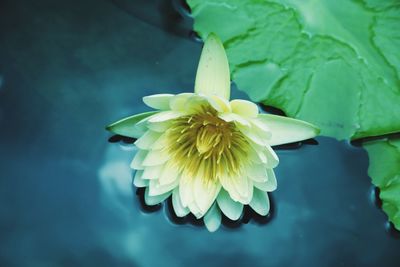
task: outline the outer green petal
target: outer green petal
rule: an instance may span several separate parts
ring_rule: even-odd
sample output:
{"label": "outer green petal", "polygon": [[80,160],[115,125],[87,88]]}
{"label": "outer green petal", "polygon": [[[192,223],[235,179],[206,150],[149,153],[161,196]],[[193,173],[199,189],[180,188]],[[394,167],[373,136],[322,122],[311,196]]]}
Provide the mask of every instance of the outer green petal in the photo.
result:
{"label": "outer green petal", "polygon": [[150,112],[146,112],[127,117],[109,125],[105,128],[109,131],[119,135],[135,138],[138,138],[143,135],[145,131],[142,129],[136,126],[136,123],[150,116],[158,113],[158,111],[152,111]]}
{"label": "outer green petal", "polygon": [[216,35],[211,33],[206,40],[202,52],[197,71],[195,85],[195,93],[202,94],[208,96],[215,95],[228,100],[230,96],[230,75],[227,57],[221,41]]}
{"label": "outer green petal", "polygon": [[229,219],[234,220],[238,220],[240,217],[243,211],[243,204],[239,202],[232,200],[228,193],[223,189],[222,188],[218,196],[217,201],[218,205],[221,210]]}
{"label": "outer green petal", "polygon": [[251,208],[259,214],[263,216],[266,216],[268,213],[270,209],[270,204],[269,199],[267,193],[262,191],[258,189],[254,189],[253,196],[253,197],[249,205],[250,205]]}
{"label": "outer green petal", "polygon": [[304,121],[299,120],[286,117],[268,114],[259,114],[258,119],[267,125],[271,132],[272,136],[269,142],[271,146],[295,142],[307,139],[312,138],[318,135],[320,131],[318,127]]}
{"label": "outer green petal", "polygon": [[215,202],[204,217],[204,221],[205,225],[210,232],[214,232],[220,227],[221,223],[221,212]]}

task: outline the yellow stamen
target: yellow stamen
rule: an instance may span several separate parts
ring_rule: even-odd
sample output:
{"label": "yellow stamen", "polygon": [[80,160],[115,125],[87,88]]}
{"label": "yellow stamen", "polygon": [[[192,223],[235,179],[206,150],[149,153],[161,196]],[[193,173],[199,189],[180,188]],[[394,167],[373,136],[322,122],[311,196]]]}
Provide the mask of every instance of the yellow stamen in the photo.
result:
{"label": "yellow stamen", "polygon": [[198,175],[200,166],[204,166],[204,182],[216,181],[221,175],[236,176],[241,172],[242,166],[248,165],[248,158],[249,144],[245,137],[237,128],[233,122],[227,122],[219,118],[214,110],[208,106],[202,106],[197,114],[193,115],[184,116],[174,120],[171,128],[167,131],[168,139],[166,150],[171,154],[174,162],[178,165],[180,170],[183,170],[193,177]]}

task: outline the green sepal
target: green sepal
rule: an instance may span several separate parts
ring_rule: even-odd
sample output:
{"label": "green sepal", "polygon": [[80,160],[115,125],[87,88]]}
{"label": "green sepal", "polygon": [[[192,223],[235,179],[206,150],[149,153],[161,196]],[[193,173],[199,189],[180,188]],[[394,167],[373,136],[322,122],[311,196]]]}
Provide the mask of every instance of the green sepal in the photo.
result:
{"label": "green sepal", "polygon": [[159,111],[149,111],[151,112],[146,112],[127,117],[122,119],[107,126],[106,129],[107,130],[115,134],[133,138],[138,138],[141,136],[145,133],[145,129],[142,127],[138,127],[137,123],[148,117],[153,115],[159,113]]}

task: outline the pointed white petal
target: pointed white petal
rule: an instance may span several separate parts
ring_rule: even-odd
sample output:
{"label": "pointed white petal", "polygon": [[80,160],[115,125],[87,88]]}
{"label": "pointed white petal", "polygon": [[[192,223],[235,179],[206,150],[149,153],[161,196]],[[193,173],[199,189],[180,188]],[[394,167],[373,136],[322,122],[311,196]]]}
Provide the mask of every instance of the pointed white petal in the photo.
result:
{"label": "pointed white petal", "polygon": [[244,199],[247,199],[248,195],[249,195],[248,188],[249,179],[245,176],[243,175],[239,175],[235,177],[234,176],[232,180],[234,184],[236,190],[239,194],[241,198],[241,203],[245,204],[247,203],[243,203]]}
{"label": "pointed white petal", "polygon": [[270,129],[272,133],[271,139],[269,142],[271,146],[300,141],[307,139],[312,138],[318,135],[320,131],[317,127],[309,123],[303,121],[281,116],[274,115],[268,114],[259,114],[258,118],[266,124]]}
{"label": "pointed white petal", "polygon": [[275,168],[279,163],[279,159],[277,155],[273,149],[272,150],[271,146],[267,145],[266,147],[266,151],[265,153],[267,157],[267,167],[271,168]]}
{"label": "pointed white petal", "polygon": [[239,201],[241,200],[241,196],[240,195],[237,191],[233,181],[234,178],[223,175],[224,176],[221,176],[219,180],[223,188],[227,191],[229,195],[233,200],[238,202]]}
{"label": "pointed white petal", "polygon": [[171,192],[168,192],[164,194],[155,196],[150,196],[149,193],[149,188],[146,188],[144,196],[145,196],[145,203],[150,206],[155,205],[156,205],[162,202],[166,199],[171,195]]}
{"label": "pointed white petal", "polygon": [[164,148],[168,146],[168,135],[164,133],[153,143],[151,149],[154,150],[159,150]]}
{"label": "pointed white petal", "polygon": [[261,146],[252,142],[249,140],[250,145],[257,155],[259,159],[266,167],[271,168],[275,168],[279,163],[279,159],[278,157],[271,147],[268,145]]}
{"label": "pointed white petal", "polygon": [[143,102],[148,106],[155,109],[163,110],[167,110],[170,108],[169,105],[170,99],[175,96],[171,94],[154,94],[156,95],[152,95],[144,97],[143,98]]}
{"label": "pointed white petal", "polygon": [[171,127],[171,121],[163,121],[161,122],[157,122],[149,123],[145,126],[150,130],[151,130],[155,132],[163,133]]}
{"label": "pointed white petal", "polygon": [[230,101],[232,112],[245,117],[256,118],[259,111],[258,108],[258,106],[252,102],[244,100],[238,99]]}
{"label": "pointed white petal", "polygon": [[254,181],[259,182],[263,182],[267,181],[268,177],[267,175],[266,166],[263,164],[252,164],[247,167],[247,169],[246,174]]}
{"label": "pointed white petal", "polygon": [[173,190],[172,197],[172,203],[175,213],[178,217],[183,217],[187,215],[190,211],[187,207],[183,207],[182,203],[180,198],[179,187],[177,187]]}
{"label": "pointed white petal", "polygon": [[164,185],[172,183],[176,180],[177,180],[180,174],[178,166],[172,161],[170,159],[165,165],[158,180],[160,184],[160,185]]}
{"label": "pointed white petal", "polygon": [[227,122],[236,122],[239,126],[246,127],[250,127],[251,125],[249,121],[248,121],[244,118],[239,115],[232,113],[221,113],[223,114],[219,114],[218,117]]}
{"label": "pointed white petal", "polygon": [[237,125],[238,129],[252,142],[258,145],[259,146],[264,146],[268,144],[269,144],[269,136],[265,135],[259,135],[258,131],[254,130],[254,129],[247,126],[239,125]]}
{"label": "pointed white petal", "polygon": [[271,131],[267,124],[262,120],[259,118],[254,118],[249,121],[251,121],[252,127],[256,127],[257,128],[261,131],[270,136],[272,136]]}
{"label": "pointed white petal", "polygon": [[270,192],[275,191],[277,187],[277,183],[275,175],[272,169],[267,169],[268,180],[264,182],[253,182],[254,186],[259,189],[263,191]]}
{"label": "pointed white petal", "polygon": [[228,100],[230,96],[230,75],[228,61],[223,45],[219,38],[214,34],[210,34],[206,40],[202,52],[197,71],[195,85],[195,93],[202,94],[209,96],[216,95]]}
{"label": "pointed white petal", "polygon": [[233,220],[238,220],[240,217],[243,211],[243,204],[240,203],[232,200],[227,192],[223,189],[222,188],[217,198],[217,202],[219,207],[224,214],[230,219]]}
{"label": "pointed white petal", "polygon": [[206,181],[205,182],[203,177],[197,177],[195,181],[193,190],[194,194],[194,198],[196,203],[199,208],[201,213],[205,214],[214,202],[221,188],[221,184],[218,182]]}
{"label": "pointed white petal", "polygon": [[269,187],[268,188],[266,191],[270,192],[276,190],[277,186],[277,182],[275,174],[273,170],[274,169],[267,169],[268,178],[267,183]]}
{"label": "pointed white petal", "polygon": [[162,134],[152,131],[148,130],[150,131],[146,131],[146,132],[143,136],[136,140],[134,144],[139,148],[145,150],[149,150],[152,146],[158,139],[161,135]]}
{"label": "pointed white petal", "polygon": [[250,147],[249,149],[248,156],[250,161],[255,164],[265,164],[267,160],[265,155],[261,150],[261,154],[260,152],[255,150],[254,148]]}
{"label": "pointed white petal", "polygon": [[267,215],[270,209],[270,204],[269,199],[267,193],[262,191],[258,189],[254,189],[253,196],[253,197],[249,205],[250,205],[251,208],[259,214],[263,216]]}
{"label": "pointed white petal", "polygon": [[170,109],[174,111],[179,111],[184,112],[186,107],[186,104],[189,98],[195,94],[192,93],[180,93],[182,94],[175,95],[170,101]]}
{"label": "pointed white petal", "polygon": [[214,232],[220,227],[221,223],[221,214],[216,204],[214,204],[207,213],[204,217],[204,220],[203,218],[206,227],[210,232]]}
{"label": "pointed white petal", "polygon": [[194,201],[193,201],[188,204],[188,207],[191,213],[198,219],[204,216],[205,214],[201,212],[201,211],[196,202]]}
{"label": "pointed white petal", "polygon": [[143,172],[142,170],[137,170],[139,171],[136,171],[133,183],[136,187],[145,187],[149,185],[148,180],[145,180],[142,178]]}
{"label": "pointed white petal", "polygon": [[185,172],[183,172],[180,180],[179,187],[180,188],[179,190],[181,202],[183,206],[184,207],[188,207],[189,203],[194,202],[193,197],[193,188],[192,184],[193,180],[192,177],[188,176]]}
{"label": "pointed white petal", "polygon": [[148,121],[151,123],[168,121],[174,119],[175,119],[183,115],[183,113],[182,112],[174,111],[162,111],[164,112],[160,112],[148,118]]}
{"label": "pointed white petal", "polygon": [[208,97],[208,99],[210,104],[217,112],[222,113],[230,113],[232,112],[229,101],[228,100],[215,95]]}
{"label": "pointed white petal", "polygon": [[158,113],[158,111],[150,111],[152,112],[147,112],[139,114],[134,115],[120,120],[106,127],[107,130],[119,135],[135,138],[138,138],[144,134],[147,128],[138,126],[137,123],[149,117]]}
{"label": "pointed white petal", "polygon": [[169,153],[163,149],[159,150],[149,150],[142,164],[144,166],[155,166],[164,164],[170,157]]}
{"label": "pointed white petal", "polygon": [[193,95],[189,97],[186,103],[184,108],[186,114],[195,114],[201,112],[205,106],[209,105],[209,100],[207,96],[203,95],[193,94]]}
{"label": "pointed white petal", "polygon": [[146,166],[144,169],[142,176],[143,179],[147,180],[156,179],[156,180],[160,178],[161,173],[164,167],[164,165],[158,165],[154,166]]}
{"label": "pointed white petal", "polygon": [[160,185],[159,180],[150,180],[149,185],[149,195],[152,196],[160,195],[171,191],[178,186],[179,182],[179,181],[177,178],[176,180],[169,184],[161,184]]}
{"label": "pointed white petal", "polygon": [[139,149],[135,155],[130,165],[131,168],[137,170],[142,170],[144,169],[143,162],[145,158],[147,155],[147,151],[145,150],[141,150]]}

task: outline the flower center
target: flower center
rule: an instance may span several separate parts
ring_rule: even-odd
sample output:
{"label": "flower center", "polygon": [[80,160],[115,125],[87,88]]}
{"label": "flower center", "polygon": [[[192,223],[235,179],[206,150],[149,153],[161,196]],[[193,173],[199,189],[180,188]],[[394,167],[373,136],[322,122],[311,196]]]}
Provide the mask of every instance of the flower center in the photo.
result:
{"label": "flower center", "polygon": [[173,121],[173,125],[168,131],[168,146],[167,148],[173,159],[182,171],[193,177],[199,174],[201,168],[205,181],[214,181],[223,175],[238,175],[241,170],[241,166],[247,161],[249,144],[243,134],[238,130],[233,122],[227,122],[217,117],[216,112],[210,108],[205,108],[196,115],[184,116]]}

